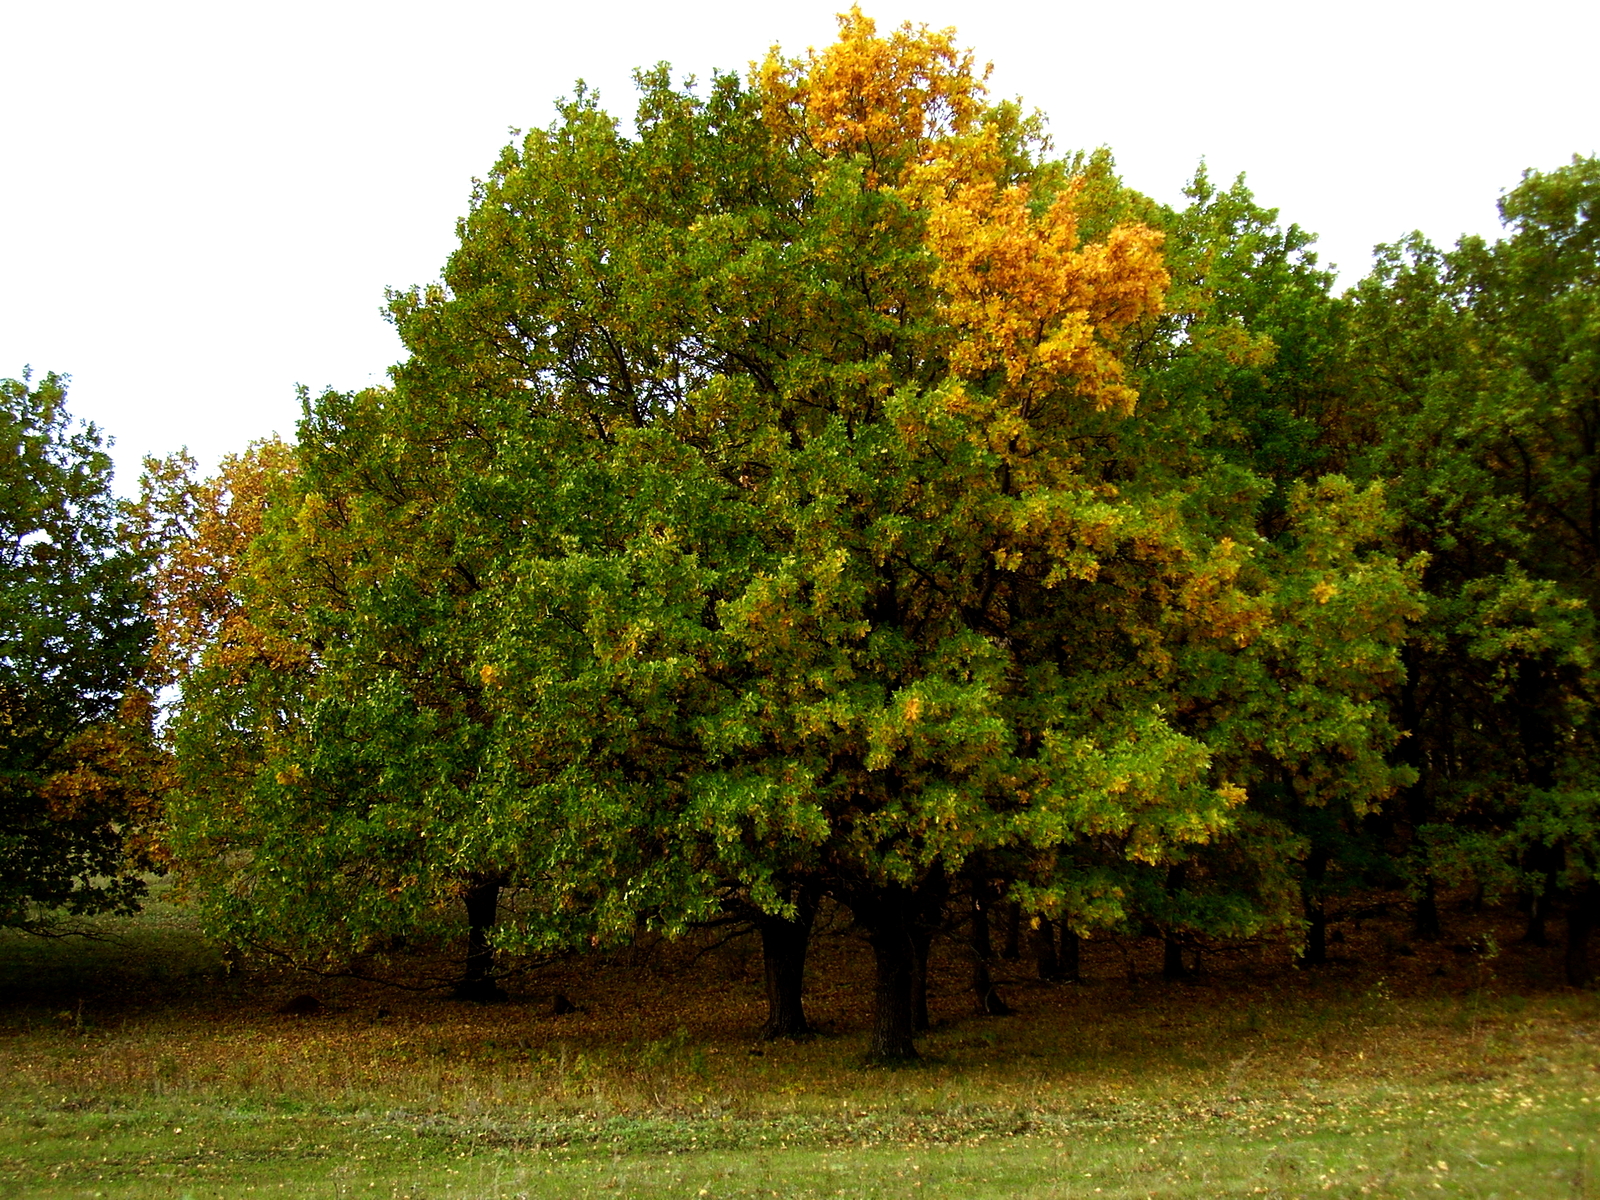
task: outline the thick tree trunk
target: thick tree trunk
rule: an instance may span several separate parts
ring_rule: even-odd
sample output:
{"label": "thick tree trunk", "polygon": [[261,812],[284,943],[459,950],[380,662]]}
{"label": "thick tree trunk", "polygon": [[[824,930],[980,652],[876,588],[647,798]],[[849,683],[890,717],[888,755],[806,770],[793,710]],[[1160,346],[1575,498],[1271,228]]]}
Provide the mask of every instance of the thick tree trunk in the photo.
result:
{"label": "thick tree trunk", "polygon": [[1550,893],[1528,893],[1528,917],[1522,941],[1526,944],[1537,947],[1544,947],[1548,945],[1547,921]]}
{"label": "thick tree trunk", "polygon": [[919,1032],[927,1031],[931,1026],[927,1000],[929,964],[932,944],[942,925],[945,905],[949,894],[949,881],[941,866],[936,866],[915,894],[911,929],[914,957],[913,998],[913,1028]]}
{"label": "thick tree trunk", "polygon": [[1588,953],[1590,937],[1596,918],[1596,911],[1600,904],[1600,890],[1593,881],[1576,886],[1572,891],[1567,916],[1567,938],[1565,954],[1565,971],[1567,982],[1574,987],[1586,987],[1593,983],[1594,977]]}
{"label": "thick tree trunk", "polygon": [[1431,872],[1425,870],[1424,880],[1415,905],[1413,935],[1417,940],[1433,942],[1440,940],[1442,932],[1437,897],[1437,884]]}
{"label": "thick tree trunk", "polygon": [[1315,846],[1307,857],[1302,884],[1302,894],[1307,926],[1306,943],[1298,958],[1298,965],[1302,967],[1323,966],[1327,961],[1327,926],[1326,909],[1322,886],[1330,856],[1326,849]]}
{"label": "thick tree trunk", "polygon": [[932,1028],[928,1006],[928,968],[933,933],[918,922],[912,926],[911,936],[913,954],[912,1017],[913,1029],[917,1032],[925,1032]]}
{"label": "thick tree trunk", "polygon": [[912,892],[903,886],[889,885],[858,896],[852,905],[858,919],[866,927],[875,962],[874,1016],[867,1057],[880,1062],[906,1061],[918,1057],[914,1042],[913,996],[916,972],[915,929],[917,914]]}
{"label": "thick tree trunk", "polygon": [[1299,959],[1299,965],[1303,967],[1324,966],[1327,962],[1327,923],[1325,902],[1320,895],[1308,900],[1306,904],[1306,917],[1307,921],[1306,942]]}
{"label": "thick tree trunk", "polygon": [[1031,929],[1031,941],[1036,962],[1038,976],[1041,981],[1049,983],[1059,982],[1061,978],[1059,961],[1056,949],[1054,921],[1039,915]]}
{"label": "thick tree trunk", "polygon": [[766,1040],[803,1037],[813,1032],[805,1016],[803,1005],[804,972],[810,937],[820,898],[819,890],[808,884],[797,889],[791,898],[796,908],[795,920],[789,920],[773,914],[759,913],[756,918],[762,941],[768,1014],[761,1036]]}
{"label": "thick tree trunk", "polygon": [[[1172,926],[1163,929],[1163,978],[1170,981],[1188,978],[1190,973],[1183,963],[1182,942]],[[1183,911],[1179,896],[1185,889],[1188,864],[1180,862],[1169,867],[1166,889],[1175,911]]]}
{"label": "thick tree trunk", "polygon": [[1061,947],[1058,963],[1058,973],[1062,982],[1077,984],[1081,982],[1081,938],[1064,919],[1060,924],[1061,932]]}
{"label": "thick tree trunk", "polygon": [[1021,905],[1015,901],[1009,901],[1004,905],[1005,919],[1005,935],[1000,956],[1007,961],[1017,961],[1020,957],[1020,941]]}
{"label": "thick tree trunk", "polygon": [[1170,981],[1187,979],[1191,973],[1183,962],[1182,943],[1178,937],[1171,933],[1164,935],[1163,952],[1163,979]]}
{"label": "thick tree trunk", "polygon": [[1014,1011],[998,994],[992,978],[991,965],[993,957],[989,918],[993,889],[987,881],[979,879],[971,883],[971,932],[969,942],[972,961],[972,985],[977,1013],[981,1015],[1011,1015]]}
{"label": "thick tree trunk", "polygon": [[1405,735],[1396,748],[1399,760],[1416,771],[1416,779],[1403,790],[1402,807],[1413,832],[1412,836],[1419,853],[1417,860],[1421,865],[1422,880],[1414,910],[1413,938],[1424,941],[1438,941],[1442,934],[1436,896],[1436,884],[1419,831],[1437,818],[1433,797],[1430,761],[1423,729],[1424,719],[1419,691],[1420,657],[1414,646],[1408,643],[1400,653],[1406,676],[1399,691],[1399,722]]}
{"label": "thick tree trunk", "polygon": [[[1537,659],[1523,662],[1518,674],[1515,693],[1517,715],[1529,787],[1547,792],[1554,787],[1558,739],[1555,727],[1546,708],[1550,680],[1546,665]],[[1564,855],[1563,845],[1558,844],[1533,846],[1528,853],[1528,867],[1543,879],[1542,891],[1533,895],[1525,941],[1540,947],[1548,944],[1546,923],[1557,891],[1557,880]]]}
{"label": "thick tree trunk", "polygon": [[463,975],[453,990],[453,998],[481,1003],[506,999],[506,994],[493,979],[494,954],[490,938],[496,919],[499,894],[502,884],[501,876],[473,875],[467,881],[463,896],[468,922],[468,947]]}

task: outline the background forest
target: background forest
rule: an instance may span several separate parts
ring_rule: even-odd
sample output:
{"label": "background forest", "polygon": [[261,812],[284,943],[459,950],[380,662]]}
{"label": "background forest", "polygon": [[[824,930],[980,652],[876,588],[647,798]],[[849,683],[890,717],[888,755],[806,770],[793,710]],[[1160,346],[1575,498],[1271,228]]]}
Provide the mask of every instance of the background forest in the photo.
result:
{"label": "background forest", "polygon": [[644,70],[630,133],[580,88],[555,124],[508,147],[480,185],[441,284],[391,294],[388,309],[409,353],[382,389],[307,396],[297,441],[251,445],[206,479],[183,454],[149,463],[138,502],[114,502],[101,434],[70,422],[60,377],[4,381],[0,470],[0,924],[50,934],[87,915],[134,912],[151,878],[169,871],[211,936],[234,950],[318,969],[404,972],[407,950],[467,926],[454,992],[469,1000],[501,997],[505,964],[747,922],[761,934],[771,1039],[805,1035],[806,952],[819,911],[848,913],[874,955],[870,1058],[915,1058],[936,940],[959,943],[981,1011],[1005,1009],[990,977],[995,941],[1026,936],[1045,977],[1073,979],[1087,938],[1154,937],[1170,977],[1193,971],[1198,950],[1278,935],[1311,967],[1327,958],[1329,906],[1345,895],[1402,892],[1417,940],[1442,937],[1441,892],[1519,906],[1530,942],[1561,937],[1568,983],[1590,984],[1589,933],[1599,911],[1595,624],[1600,546],[1600,159],[1531,172],[1503,198],[1504,237],[1440,249],[1415,236],[1382,248],[1368,278],[1337,296],[1304,231],[1199,172],[1178,209],[1125,188],[1105,153],[1059,155],[1025,110],[994,99],[950,33],[878,29],[853,11],[830,48],[689,88]]}

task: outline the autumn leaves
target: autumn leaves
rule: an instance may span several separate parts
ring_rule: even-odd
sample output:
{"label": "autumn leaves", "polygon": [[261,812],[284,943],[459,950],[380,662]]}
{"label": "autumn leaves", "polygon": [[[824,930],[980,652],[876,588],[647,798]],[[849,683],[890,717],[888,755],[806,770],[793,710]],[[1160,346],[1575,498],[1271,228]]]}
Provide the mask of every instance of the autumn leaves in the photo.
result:
{"label": "autumn leaves", "polygon": [[1328,283],[1245,192],[1197,189],[1192,208],[1174,213],[1122,187],[1102,158],[1050,159],[1035,123],[996,103],[950,34],[903,28],[885,35],[855,10],[828,49],[680,90],[664,70],[642,73],[637,131],[626,136],[586,92],[504,154],[480,187],[441,285],[393,296],[392,314],[409,353],[387,388],[310,398],[296,448],[262,447],[206,488],[154,481],[186,520],[163,560],[175,600],[161,611],[168,660],[188,674],[171,733],[180,760],[172,833],[214,927],[311,958],[376,954],[393,936],[440,928],[470,899],[474,986],[492,983],[486,956],[499,894],[515,895],[491,938],[502,949],[592,946],[741,913],[768,938],[774,1011],[796,1026],[808,919],[822,894],[851,909],[878,957],[874,1055],[911,1056],[929,945],[960,897],[1006,895],[1076,935],[1149,924],[1173,938],[1295,926],[1302,815],[1320,805],[1355,823],[1410,777],[1390,756],[1398,732],[1378,698],[1394,683],[1420,568],[1388,553],[1381,489],[1318,476],[1316,454],[1278,434],[1313,427],[1329,374],[1300,331],[1329,321]]}

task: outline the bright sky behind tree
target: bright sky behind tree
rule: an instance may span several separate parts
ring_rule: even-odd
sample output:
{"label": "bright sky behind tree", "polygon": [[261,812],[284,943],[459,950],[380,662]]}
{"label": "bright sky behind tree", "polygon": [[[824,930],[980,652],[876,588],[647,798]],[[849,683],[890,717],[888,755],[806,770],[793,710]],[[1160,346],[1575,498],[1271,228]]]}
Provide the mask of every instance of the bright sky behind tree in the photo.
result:
{"label": "bright sky behind tree", "polygon": [[[380,381],[401,348],[382,315],[384,289],[434,280],[454,243],[454,224],[512,128],[544,126],[577,77],[597,87],[613,115],[632,117],[632,68],[668,60],[678,76],[744,69],[776,42],[793,55],[834,40],[834,4],[760,6],[705,0],[660,5],[617,0],[562,5],[496,0],[284,0],[266,7],[181,0],[17,2],[0,8],[0,163],[0,376],[54,370],[72,375],[70,408],[116,437],[119,491],[135,488],[139,457],[188,445],[204,465],[273,431],[292,436],[299,409],[294,385],[348,389]],[[1476,1],[1354,0],[1339,5],[1267,0],[1155,0],[1139,6],[886,1],[862,6],[884,31],[904,20],[958,28],[958,41],[995,66],[991,92],[1045,112],[1058,150],[1111,146],[1127,184],[1173,202],[1203,156],[1219,184],[1244,171],[1259,200],[1314,233],[1345,285],[1365,274],[1372,245],[1419,228],[1439,243],[1498,229],[1494,200],[1528,168],[1549,169],[1600,149],[1600,104],[1591,66],[1600,20],[1594,0],[1532,0],[1515,10]]]}

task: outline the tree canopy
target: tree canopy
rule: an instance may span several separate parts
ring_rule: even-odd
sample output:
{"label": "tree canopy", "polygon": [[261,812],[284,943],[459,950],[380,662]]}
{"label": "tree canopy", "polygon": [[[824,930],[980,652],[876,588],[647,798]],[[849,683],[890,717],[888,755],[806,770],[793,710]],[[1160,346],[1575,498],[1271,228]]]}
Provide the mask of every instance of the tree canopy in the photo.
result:
{"label": "tree canopy", "polygon": [[664,66],[644,73],[631,134],[580,88],[553,125],[508,148],[480,186],[441,284],[394,294],[390,309],[409,353],[386,388],[309,399],[295,450],[259,449],[201,488],[176,467],[153,473],[151,510],[177,522],[163,568],[163,660],[182,676],[174,836],[221,928],[354,954],[465,900],[475,933],[464,985],[488,992],[488,929],[502,888],[520,897],[495,939],[533,947],[604,943],[737,909],[801,929],[822,891],[853,910],[878,958],[877,1056],[914,1054],[915,980],[931,917],[958,883],[980,903],[994,888],[1081,933],[1151,919],[1168,928],[1239,932],[1300,921],[1292,867],[1306,847],[1307,811],[1357,820],[1410,778],[1387,707],[1421,564],[1391,555],[1382,489],[1318,475],[1340,317],[1300,232],[1199,176],[1186,211],[1168,211],[1121,187],[1105,155],[1052,158],[1037,119],[998,101],[952,35],[905,26],[886,35],[853,10],[828,48],[680,88]]}
{"label": "tree canopy", "polygon": [[121,538],[119,505],[110,490],[111,462],[98,429],[74,423],[66,409],[66,379],[51,374],[36,383],[28,375],[0,381],[0,925],[37,931],[53,929],[61,918],[133,909],[145,888],[142,872],[158,864],[152,841],[162,762],[151,741],[151,697],[139,688],[148,636],[143,561]]}
{"label": "tree canopy", "polygon": [[1569,912],[1568,977],[1577,984],[1590,978],[1585,946],[1600,900],[1595,883],[1600,854],[1597,827],[1594,622],[1600,547],[1600,239],[1600,163],[1591,157],[1546,173],[1531,172],[1500,203],[1508,235],[1493,244],[1469,237],[1443,252],[1418,235],[1380,250],[1377,269],[1357,290],[1351,350],[1367,431],[1353,458],[1365,473],[1390,477],[1398,540],[1431,556],[1426,578],[1430,617],[1408,649],[1409,684],[1402,699],[1418,781],[1407,797],[1413,875],[1425,896],[1437,880],[1523,890],[1531,911],[1530,938],[1542,941],[1547,907],[1565,897]]}

